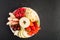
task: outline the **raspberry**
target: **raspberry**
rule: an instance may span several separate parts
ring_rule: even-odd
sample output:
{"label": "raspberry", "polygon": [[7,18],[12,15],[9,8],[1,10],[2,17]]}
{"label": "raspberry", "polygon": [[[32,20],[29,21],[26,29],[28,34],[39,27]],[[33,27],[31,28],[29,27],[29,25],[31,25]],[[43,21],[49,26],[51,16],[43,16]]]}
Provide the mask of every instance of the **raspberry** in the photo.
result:
{"label": "raspberry", "polygon": [[13,12],[16,18],[20,19],[21,17],[25,16],[25,8],[19,8],[17,9]]}
{"label": "raspberry", "polygon": [[37,27],[38,26],[37,22],[33,22],[34,26]]}
{"label": "raspberry", "polygon": [[25,8],[19,8],[20,13],[24,14],[23,13],[25,12]]}

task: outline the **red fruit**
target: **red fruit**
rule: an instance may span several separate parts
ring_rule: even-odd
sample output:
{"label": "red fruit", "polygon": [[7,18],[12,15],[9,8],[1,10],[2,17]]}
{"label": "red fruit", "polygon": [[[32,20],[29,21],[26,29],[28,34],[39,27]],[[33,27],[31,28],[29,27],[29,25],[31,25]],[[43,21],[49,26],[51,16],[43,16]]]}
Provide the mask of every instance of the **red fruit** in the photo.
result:
{"label": "red fruit", "polygon": [[35,31],[31,31],[27,34],[32,35],[38,33]]}
{"label": "red fruit", "polygon": [[35,27],[36,31],[39,31],[40,29],[40,27]]}
{"label": "red fruit", "polygon": [[16,25],[12,25],[11,28],[15,31],[16,30],[20,30],[20,26]]}
{"label": "red fruit", "polygon": [[36,31],[32,31],[33,34],[36,34]]}
{"label": "red fruit", "polygon": [[15,18],[20,18],[20,15],[18,14],[14,15],[17,17]]}
{"label": "red fruit", "polygon": [[17,9],[13,12],[15,16],[17,14],[19,13],[19,10]]}
{"label": "red fruit", "polygon": [[31,28],[31,30],[35,30],[35,26],[30,26]]}
{"label": "red fruit", "polygon": [[27,9],[23,8],[19,8],[20,13],[23,13],[21,14],[25,13],[25,10]]}
{"label": "red fruit", "polygon": [[16,18],[20,19],[21,17],[25,16],[25,10],[27,9],[23,8],[19,8],[13,12]]}
{"label": "red fruit", "polygon": [[38,22],[33,22],[36,30],[39,30],[40,28],[37,23]]}
{"label": "red fruit", "polygon": [[33,22],[34,26],[37,27],[38,26],[37,22]]}
{"label": "red fruit", "polygon": [[39,31],[35,30],[34,34],[38,34],[36,33]]}
{"label": "red fruit", "polygon": [[31,31],[27,34],[29,35],[33,35],[33,32]]}
{"label": "red fruit", "polygon": [[23,14],[19,13],[20,18],[25,16],[25,14]]}
{"label": "red fruit", "polygon": [[31,31],[33,35],[34,34],[35,34],[39,31],[39,27],[36,27],[38,28],[34,28],[36,29]]}
{"label": "red fruit", "polygon": [[20,26],[19,27],[18,25],[17,30],[20,30]]}
{"label": "red fruit", "polygon": [[29,32],[32,30],[30,29],[32,28],[28,27],[25,29]]}
{"label": "red fruit", "polygon": [[35,25],[31,22],[30,21],[30,26],[34,26]]}

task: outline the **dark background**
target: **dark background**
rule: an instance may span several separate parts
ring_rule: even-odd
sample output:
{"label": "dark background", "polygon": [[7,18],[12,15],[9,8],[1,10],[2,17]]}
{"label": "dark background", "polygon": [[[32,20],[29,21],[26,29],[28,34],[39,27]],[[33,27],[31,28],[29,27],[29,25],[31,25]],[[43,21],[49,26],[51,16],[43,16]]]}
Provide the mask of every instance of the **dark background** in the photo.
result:
{"label": "dark background", "polygon": [[[60,1],[56,0],[0,0],[0,40],[60,40]],[[7,14],[10,12],[11,12],[16,9],[20,7],[25,7],[23,6],[30,7],[36,11],[37,11],[38,14],[41,20],[41,29],[38,34],[30,38],[26,39],[21,39],[18,37],[14,36],[9,27],[9,26],[6,25],[6,24],[8,20],[7,19],[9,15]]]}

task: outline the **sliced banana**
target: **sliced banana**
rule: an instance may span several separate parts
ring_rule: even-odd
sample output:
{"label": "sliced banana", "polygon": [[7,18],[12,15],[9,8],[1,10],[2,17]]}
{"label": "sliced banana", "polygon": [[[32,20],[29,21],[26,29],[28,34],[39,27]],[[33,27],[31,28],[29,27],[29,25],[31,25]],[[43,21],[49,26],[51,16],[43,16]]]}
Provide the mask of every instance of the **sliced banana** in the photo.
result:
{"label": "sliced banana", "polygon": [[30,37],[25,30],[21,30],[19,33],[19,37],[23,38],[27,38]]}
{"label": "sliced banana", "polygon": [[39,18],[37,12],[36,13],[33,9],[25,7],[26,8],[26,12],[25,13],[27,18],[28,18],[33,22],[39,20]]}
{"label": "sliced banana", "polygon": [[23,33],[22,35],[23,31],[22,29],[21,31],[21,35],[20,33],[22,39],[23,37],[24,39]]}
{"label": "sliced banana", "polygon": [[30,37],[30,34],[29,36],[25,30],[24,30],[22,34],[26,37],[24,38],[26,38]]}
{"label": "sliced banana", "polygon": [[19,31],[18,35],[21,39],[21,31]]}
{"label": "sliced banana", "polygon": [[20,30],[18,36],[21,38],[25,38],[22,33],[23,33],[23,30]]}

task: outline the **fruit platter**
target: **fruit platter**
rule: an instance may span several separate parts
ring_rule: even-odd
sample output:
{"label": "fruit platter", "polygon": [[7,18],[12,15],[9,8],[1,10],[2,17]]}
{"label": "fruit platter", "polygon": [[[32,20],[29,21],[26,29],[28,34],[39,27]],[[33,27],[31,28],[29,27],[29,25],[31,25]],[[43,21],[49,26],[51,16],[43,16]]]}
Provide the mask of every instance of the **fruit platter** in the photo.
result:
{"label": "fruit platter", "polygon": [[28,7],[20,7],[22,8],[18,8],[12,12],[9,12],[10,17],[9,15],[8,19],[7,26],[8,24],[10,28],[14,35],[20,38],[28,38],[33,36],[38,33],[41,28],[40,25],[40,19],[36,11]]}

